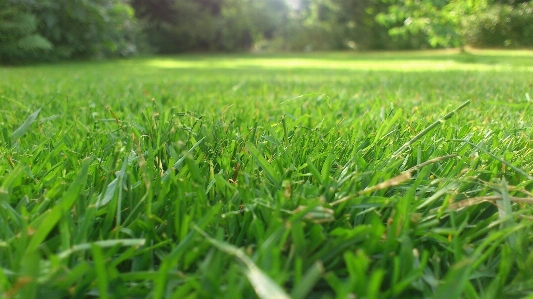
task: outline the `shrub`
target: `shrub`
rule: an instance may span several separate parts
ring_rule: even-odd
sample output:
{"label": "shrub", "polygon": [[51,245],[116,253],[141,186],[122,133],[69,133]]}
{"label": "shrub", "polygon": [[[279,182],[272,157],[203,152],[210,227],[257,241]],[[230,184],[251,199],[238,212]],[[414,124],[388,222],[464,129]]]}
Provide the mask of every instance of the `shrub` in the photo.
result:
{"label": "shrub", "polygon": [[5,63],[13,63],[20,61],[31,59],[44,54],[53,48],[52,43],[37,32],[38,24],[38,19],[35,14],[31,13],[23,3],[22,1],[16,6],[13,1],[2,1],[0,4],[0,62]]}
{"label": "shrub", "polygon": [[120,56],[128,56],[137,52],[137,45],[139,41],[137,25],[133,10],[126,0],[5,0],[0,2],[0,62],[7,63],[16,63],[30,61],[43,61],[74,58],[86,58]]}
{"label": "shrub", "polygon": [[478,47],[533,47],[533,2],[528,2],[519,4],[515,6],[496,4],[489,7],[481,13],[467,18],[464,28],[464,36],[467,44]]}
{"label": "shrub", "polygon": [[124,0],[57,0],[50,2],[37,12],[40,19],[40,30],[44,36],[50,40],[56,48],[54,52],[55,59],[62,58],[78,58],[120,56],[128,56],[136,52],[135,38],[136,30],[136,23],[133,10]]}

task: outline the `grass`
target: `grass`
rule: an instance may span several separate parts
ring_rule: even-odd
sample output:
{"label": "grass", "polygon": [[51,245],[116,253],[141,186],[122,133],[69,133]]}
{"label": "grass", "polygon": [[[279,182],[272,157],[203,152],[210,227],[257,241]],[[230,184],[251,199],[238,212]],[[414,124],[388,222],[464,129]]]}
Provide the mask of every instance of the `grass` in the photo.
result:
{"label": "grass", "polygon": [[80,62],[0,69],[1,134],[0,142],[0,293],[5,298],[464,298],[533,298],[532,207],[533,131],[532,126],[533,52],[476,51],[464,55],[450,51],[360,54],[338,53],[263,55],[192,55],[87,63]]}

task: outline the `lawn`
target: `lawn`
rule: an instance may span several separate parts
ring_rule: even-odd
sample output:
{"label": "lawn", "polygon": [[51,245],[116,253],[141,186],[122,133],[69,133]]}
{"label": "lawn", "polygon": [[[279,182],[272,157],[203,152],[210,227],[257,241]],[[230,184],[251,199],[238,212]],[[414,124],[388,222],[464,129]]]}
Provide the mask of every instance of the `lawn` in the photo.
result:
{"label": "lawn", "polygon": [[448,50],[422,52],[192,55],[0,68],[0,297],[15,298],[391,298],[533,298],[533,116],[533,51],[473,51],[464,54]]}

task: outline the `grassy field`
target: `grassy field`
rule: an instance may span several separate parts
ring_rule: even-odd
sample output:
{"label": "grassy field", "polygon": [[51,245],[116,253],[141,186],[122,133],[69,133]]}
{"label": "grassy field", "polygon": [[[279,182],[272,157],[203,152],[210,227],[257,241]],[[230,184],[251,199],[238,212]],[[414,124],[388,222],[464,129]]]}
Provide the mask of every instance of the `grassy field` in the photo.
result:
{"label": "grassy field", "polygon": [[0,68],[0,297],[8,298],[377,298],[533,298],[533,179],[533,52],[472,51],[464,55],[452,51],[387,53],[326,53],[263,55],[192,55],[112,61]]}

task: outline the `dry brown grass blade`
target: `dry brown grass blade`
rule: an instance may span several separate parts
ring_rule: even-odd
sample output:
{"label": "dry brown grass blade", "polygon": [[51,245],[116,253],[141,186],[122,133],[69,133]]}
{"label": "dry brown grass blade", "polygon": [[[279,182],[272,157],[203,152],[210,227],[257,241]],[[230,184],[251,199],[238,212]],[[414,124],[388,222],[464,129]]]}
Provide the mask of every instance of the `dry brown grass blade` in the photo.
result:
{"label": "dry brown grass blade", "polygon": [[414,166],[394,177],[390,179],[376,185],[372,186],[360,191],[355,194],[346,196],[338,200],[331,203],[331,206],[333,206],[354,198],[358,197],[358,196],[376,191],[399,185],[411,179],[412,177],[412,172],[419,170],[427,165],[459,156],[455,154],[450,154],[452,155],[448,155],[435,158]]}
{"label": "dry brown grass blade", "polygon": [[431,164],[444,160],[456,157],[459,155],[455,154],[451,154],[449,155],[443,156],[432,159],[431,159],[420,164],[414,166],[405,171],[406,172],[411,172],[419,170],[424,167],[430,164]]}
{"label": "dry brown grass blade", "polygon": [[380,190],[399,185],[411,179],[412,178],[411,171],[406,171],[390,179],[378,184],[360,191],[359,194],[364,194],[369,193]]}
{"label": "dry brown grass blade", "polygon": [[[334,215],[334,211],[331,209],[325,208],[321,206],[317,206],[309,210],[304,217],[304,219],[308,220],[314,223],[322,223],[331,222],[335,220]],[[297,213],[301,211],[305,210],[308,208],[305,206],[298,206],[293,212],[293,213]]]}
{"label": "dry brown grass blade", "polygon": [[[449,205],[445,210],[449,212],[452,211],[456,211],[472,206],[485,202],[489,202],[494,204],[497,200],[502,200],[502,196],[485,196],[481,197],[477,197],[465,199],[455,203]],[[533,204],[533,198],[510,197],[510,202],[529,204]],[[440,208],[431,209],[431,213],[436,213]]]}
{"label": "dry brown grass blade", "polygon": [[406,171],[390,179],[376,185],[372,186],[360,191],[356,194],[344,197],[336,201],[331,203],[332,206],[339,204],[343,202],[351,199],[363,194],[369,193],[380,190],[399,185],[411,179],[411,171]]}

